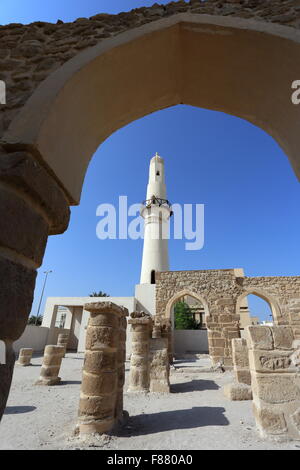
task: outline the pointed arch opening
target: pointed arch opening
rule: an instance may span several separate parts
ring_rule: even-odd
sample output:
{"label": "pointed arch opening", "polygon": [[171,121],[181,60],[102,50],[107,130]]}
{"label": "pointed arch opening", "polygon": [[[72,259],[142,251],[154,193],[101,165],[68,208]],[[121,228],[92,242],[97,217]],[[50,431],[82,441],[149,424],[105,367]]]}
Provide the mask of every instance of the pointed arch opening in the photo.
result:
{"label": "pointed arch opening", "polygon": [[236,308],[236,313],[240,315],[241,319],[241,328],[242,328],[248,325],[263,324],[267,323],[270,324],[278,324],[281,317],[281,312],[278,301],[270,294],[260,289],[249,288],[238,298]]}

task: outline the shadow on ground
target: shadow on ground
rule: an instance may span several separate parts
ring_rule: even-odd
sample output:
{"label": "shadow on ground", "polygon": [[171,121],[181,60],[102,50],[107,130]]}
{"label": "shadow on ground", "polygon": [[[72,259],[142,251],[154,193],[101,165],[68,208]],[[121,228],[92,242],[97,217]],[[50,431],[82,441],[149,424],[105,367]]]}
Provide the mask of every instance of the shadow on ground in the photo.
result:
{"label": "shadow on ground", "polygon": [[120,431],[119,435],[131,437],[141,435],[145,435],[163,432],[175,430],[196,428],[208,426],[226,426],[230,424],[225,415],[225,408],[219,407],[194,407],[189,409],[169,411],[150,414],[143,414],[130,417],[127,425]]}
{"label": "shadow on ground", "polygon": [[212,390],[217,390],[220,388],[214,381],[210,380],[190,380],[192,381],[182,383],[172,384],[171,383],[170,389],[171,393],[184,393],[197,391]]}
{"label": "shadow on ground", "polygon": [[14,414],[22,414],[32,412],[37,409],[36,408],[35,406],[7,406],[4,412],[5,415]]}
{"label": "shadow on ground", "polygon": [[71,381],[73,380],[68,381],[62,380],[60,383],[60,385],[79,385],[83,382],[79,381]]}

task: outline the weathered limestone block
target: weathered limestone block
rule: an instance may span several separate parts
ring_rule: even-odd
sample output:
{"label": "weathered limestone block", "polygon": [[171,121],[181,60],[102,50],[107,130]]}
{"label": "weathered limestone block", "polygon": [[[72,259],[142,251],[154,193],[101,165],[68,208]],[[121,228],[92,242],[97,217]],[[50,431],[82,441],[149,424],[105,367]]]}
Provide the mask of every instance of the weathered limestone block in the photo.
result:
{"label": "weathered limestone block", "polygon": [[55,345],[49,345],[45,347],[42,367],[41,369],[40,376],[39,380],[34,385],[40,385],[51,386],[56,385],[60,383],[61,379],[58,375],[60,370],[61,365],[64,353],[64,347]]}
{"label": "weathered limestone block", "polygon": [[248,352],[248,348],[247,343],[245,339],[238,338],[234,338],[232,341],[232,349],[234,370],[235,378],[235,382],[231,384],[226,385],[223,389],[224,395],[231,400],[252,400],[251,381],[251,376],[249,366]]}
{"label": "weathered limestone block", "polygon": [[271,437],[280,440],[295,439],[300,440],[300,429],[298,425],[298,421],[300,406],[300,368],[296,358],[300,349],[297,341],[293,341],[293,328],[286,326],[261,327],[248,327],[250,342],[249,359],[252,383],[254,414],[260,434],[264,437]]}
{"label": "weathered limestone block", "polygon": [[19,356],[17,364],[24,367],[29,366],[31,365],[31,361],[33,353],[33,349],[29,348],[22,348],[21,350],[20,348]]}
{"label": "weathered limestone block", "polygon": [[81,389],[77,430],[80,435],[97,433],[101,434],[109,432],[123,419],[123,388],[125,371],[124,364],[126,353],[125,349],[126,333],[126,317],[128,313],[127,309],[116,305],[111,302],[98,302],[84,305],[85,310],[91,312],[87,330],[86,341],[86,350]]}
{"label": "weathered limestone block", "polygon": [[261,433],[265,435],[265,434],[273,436],[279,435],[280,436],[288,431],[284,413],[278,409],[278,411],[265,407],[261,408],[257,406],[254,401],[253,408],[254,414],[256,421],[260,423],[260,427]]}
{"label": "weathered limestone block", "polygon": [[[169,320],[163,319],[156,317],[153,323],[156,325],[155,336],[157,337],[150,340],[150,392],[165,393],[170,393],[170,386],[169,377],[170,371],[169,348],[169,340],[171,328],[171,324]],[[159,336],[158,330],[159,324],[161,329]]]}
{"label": "weathered limestone block", "polygon": [[67,350],[67,347],[69,339],[69,333],[60,333],[58,336],[57,344],[58,346],[62,346],[64,348],[64,352],[63,356],[64,358]]}
{"label": "weathered limestone block", "polygon": [[267,350],[273,350],[274,348],[274,342],[271,328],[267,326],[250,326],[249,325],[248,330],[250,334],[252,343],[252,349]]}
{"label": "weathered limestone block", "polygon": [[133,318],[132,314],[128,322],[131,326],[132,336],[132,349],[130,369],[129,384],[128,392],[148,392],[150,385],[150,360],[149,356],[150,352],[150,336],[152,328],[152,321],[151,316],[141,312],[141,316]]}
{"label": "weathered limestone block", "polygon": [[284,327],[285,326],[279,327],[274,326],[272,332],[273,330],[274,344],[274,349],[278,349],[289,350],[292,348],[293,340],[294,342],[294,337],[292,329],[288,326]]}
{"label": "weathered limestone block", "polygon": [[237,401],[252,400],[252,391],[250,386],[244,383],[232,383],[225,385],[223,388],[223,392],[226,397],[230,400],[233,401]]}
{"label": "weathered limestone block", "polygon": [[124,315],[120,317],[119,332],[119,341],[117,359],[117,374],[118,378],[117,389],[117,399],[115,412],[115,416],[118,422],[122,424],[124,421],[124,408],[123,401],[125,377],[125,372],[126,350],[126,341],[127,321],[126,316],[128,316],[128,311],[124,309]]}
{"label": "weathered limestone block", "polygon": [[235,377],[238,383],[242,383],[244,384],[251,385],[251,377],[249,365],[248,351],[247,340],[240,338],[232,339],[232,344],[233,360]]}

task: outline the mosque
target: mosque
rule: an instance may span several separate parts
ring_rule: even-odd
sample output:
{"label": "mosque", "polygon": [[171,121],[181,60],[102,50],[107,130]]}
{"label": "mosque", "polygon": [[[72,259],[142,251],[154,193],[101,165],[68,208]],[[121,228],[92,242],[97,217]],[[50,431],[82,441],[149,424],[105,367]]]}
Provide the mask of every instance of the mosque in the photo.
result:
{"label": "mosque", "polygon": [[[144,219],[144,242],[141,269],[140,283],[135,286],[135,295],[131,297],[93,297],[93,301],[99,302],[108,300],[118,305],[126,307],[130,312],[137,311],[143,311],[152,315],[156,315],[156,273],[170,272],[169,265],[168,239],[165,235],[172,212],[171,204],[167,199],[167,195],[165,179],[165,167],[163,159],[157,154],[150,160],[149,175],[146,197],[141,210],[141,215]],[[91,297],[48,297],[46,303],[43,319],[42,326],[48,330],[47,344],[56,344],[58,334],[63,330],[69,330],[69,338],[68,349],[72,351],[85,352],[85,337],[89,314],[84,308],[84,304],[91,302]],[[205,312],[204,307],[199,299],[184,294],[177,300],[186,302],[190,307],[195,319],[200,323],[201,327],[197,330],[174,330],[174,352],[179,354],[198,353],[208,353],[207,329],[205,322]],[[247,325],[260,323],[256,317],[251,319],[246,296],[240,304],[240,326],[243,330]],[[130,332],[128,330],[127,341],[127,354],[130,354],[131,345]],[[243,276],[243,269],[236,270],[239,275]]]}

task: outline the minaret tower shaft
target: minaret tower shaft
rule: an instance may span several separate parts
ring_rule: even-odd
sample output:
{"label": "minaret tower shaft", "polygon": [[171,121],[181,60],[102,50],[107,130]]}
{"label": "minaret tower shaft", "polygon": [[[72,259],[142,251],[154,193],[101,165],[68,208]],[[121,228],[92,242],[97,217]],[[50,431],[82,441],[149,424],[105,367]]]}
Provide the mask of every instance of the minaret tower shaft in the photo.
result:
{"label": "minaret tower shaft", "polygon": [[141,215],[144,219],[145,223],[144,232],[144,242],[142,264],[140,284],[155,284],[155,273],[158,271],[169,271],[168,243],[169,233],[169,220],[172,213],[171,207],[169,202],[166,198],[166,191],[164,165],[164,160],[157,154],[150,160],[149,176],[149,180],[147,188],[147,198],[142,207],[141,211]]}

